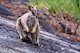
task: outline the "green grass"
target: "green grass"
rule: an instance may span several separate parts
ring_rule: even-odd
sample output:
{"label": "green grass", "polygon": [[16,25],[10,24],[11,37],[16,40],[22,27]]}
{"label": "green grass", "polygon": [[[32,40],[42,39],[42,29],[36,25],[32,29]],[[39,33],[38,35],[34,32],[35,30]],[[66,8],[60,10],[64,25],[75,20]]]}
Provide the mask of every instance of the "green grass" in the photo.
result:
{"label": "green grass", "polygon": [[[80,6],[78,7],[77,3],[78,4],[78,2],[77,2],[78,0],[30,0],[30,3],[32,6],[37,5],[41,3],[43,3],[47,8],[49,8],[49,10],[50,12],[56,12],[56,13],[59,13],[59,12],[67,12],[71,14],[74,15],[74,19],[79,20],[80,21],[80,9],[79,8]],[[79,3],[80,3],[80,2]]]}

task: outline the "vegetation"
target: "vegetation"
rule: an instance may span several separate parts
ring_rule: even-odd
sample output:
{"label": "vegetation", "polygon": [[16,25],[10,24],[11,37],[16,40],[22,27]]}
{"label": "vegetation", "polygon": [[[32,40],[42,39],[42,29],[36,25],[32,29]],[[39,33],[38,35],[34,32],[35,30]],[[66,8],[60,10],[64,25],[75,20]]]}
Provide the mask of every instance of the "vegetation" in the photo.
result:
{"label": "vegetation", "polygon": [[54,13],[62,12],[66,12],[71,14],[72,16],[73,14],[75,19],[80,21],[80,0],[30,0],[30,3],[32,6],[41,4],[41,3],[46,6],[49,10],[51,12],[56,12]]}

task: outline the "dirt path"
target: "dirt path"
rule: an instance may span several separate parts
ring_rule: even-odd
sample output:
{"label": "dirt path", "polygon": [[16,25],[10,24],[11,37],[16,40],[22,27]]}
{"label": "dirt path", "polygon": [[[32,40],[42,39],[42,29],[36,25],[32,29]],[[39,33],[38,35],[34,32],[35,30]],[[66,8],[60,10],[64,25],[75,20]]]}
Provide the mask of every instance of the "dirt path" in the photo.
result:
{"label": "dirt path", "polygon": [[15,26],[15,21],[11,20],[1,17],[0,18],[0,53],[80,53],[80,43],[79,42],[75,42],[77,43],[71,41],[64,38],[55,36],[45,31],[40,31],[41,33],[40,32],[41,37],[40,41],[41,39],[40,43],[44,46],[43,47],[39,47],[37,48],[33,45],[28,43],[22,42],[19,40],[19,37],[16,31]]}

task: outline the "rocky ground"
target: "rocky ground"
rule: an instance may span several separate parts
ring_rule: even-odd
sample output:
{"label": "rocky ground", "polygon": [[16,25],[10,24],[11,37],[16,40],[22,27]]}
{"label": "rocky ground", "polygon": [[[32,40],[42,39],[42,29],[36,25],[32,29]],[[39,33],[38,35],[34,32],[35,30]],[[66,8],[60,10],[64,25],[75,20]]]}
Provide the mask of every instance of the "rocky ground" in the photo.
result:
{"label": "rocky ground", "polygon": [[78,42],[74,42],[69,40],[62,37],[59,37],[51,34],[43,30],[40,31],[40,37],[41,35],[40,40],[40,44],[44,46],[42,47],[36,47],[33,45],[29,43],[23,42],[19,39],[18,33],[16,32],[15,25],[15,21],[11,20],[1,17],[0,18],[0,52],[3,53],[80,53],[80,43]]}
{"label": "rocky ground", "polygon": [[[10,1],[12,2],[8,2],[8,3],[6,2],[10,0],[5,0],[7,1],[5,2],[0,3],[12,11],[16,16],[4,16],[4,18],[1,14],[0,17],[0,53],[80,53],[80,42],[79,42],[80,40],[79,33],[80,35],[79,31],[80,33],[79,28],[79,24],[74,22],[71,18],[73,17],[71,16],[70,16],[66,13],[60,14],[62,13],[58,14],[51,14],[45,9],[41,10],[40,8],[38,11],[38,16],[40,23],[41,27],[40,36],[41,34],[40,40],[40,44],[44,46],[42,47],[36,47],[33,45],[29,43],[22,42],[19,38],[18,33],[16,31],[15,27],[16,19],[28,11],[28,6],[24,3],[26,2],[21,2],[21,0],[16,1],[16,0],[13,1],[13,0]],[[34,11],[35,12],[33,8],[32,7],[32,11]],[[67,18],[67,19],[64,18],[68,17]]]}

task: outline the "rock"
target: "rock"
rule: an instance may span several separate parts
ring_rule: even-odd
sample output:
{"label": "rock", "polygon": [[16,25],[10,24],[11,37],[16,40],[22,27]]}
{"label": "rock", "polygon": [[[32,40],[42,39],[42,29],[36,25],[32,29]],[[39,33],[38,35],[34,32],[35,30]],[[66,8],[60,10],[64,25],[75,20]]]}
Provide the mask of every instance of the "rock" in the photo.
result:
{"label": "rock", "polygon": [[72,34],[74,34],[77,26],[77,24],[71,21],[69,21],[65,20],[64,22],[63,20],[63,24],[67,27],[70,28]]}
{"label": "rock", "polygon": [[16,14],[12,13],[12,11],[11,11],[3,6],[4,5],[0,5],[0,14],[8,16],[16,16],[14,15]]}
{"label": "rock", "polygon": [[[41,39],[40,43],[44,46],[42,47],[38,47],[38,48],[31,44],[30,44],[23,42],[20,41],[18,34],[15,27],[15,21],[11,20],[6,18],[0,17],[0,52],[3,53],[69,53],[73,52],[74,53],[79,53],[80,51],[80,46],[79,47],[80,44],[79,42],[79,46],[78,44],[70,44],[74,41],[67,42],[69,41],[65,41],[66,39],[67,38],[63,38],[64,40],[59,39],[62,38],[60,36],[56,36],[45,31],[40,31],[41,38],[39,39]],[[42,21],[44,22],[40,23],[44,25],[44,29],[46,27],[47,29],[47,24],[49,27],[48,23],[46,24],[44,24],[46,21]],[[48,29],[49,31],[50,26]],[[76,42],[75,42],[73,43],[78,43]],[[70,36],[69,34],[68,36]],[[65,50],[66,48],[66,52]]]}
{"label": "rock", "polygon": [[61,50],[60,46],[59,48],[58,45],[54,45],[56,46],[53,46],[49,49],[56,51],[57,51]]}
{"label": "rock", "polygon": [[50,33],[54,34],[54,30],[53,30],[52,26],[45,21],[40,21],[40,24],[44,30]]}
{"label": "rock", "polygon": [[3,1],[1,4],[5,6],[5,7],[10,9],[11,8],[13,7],[11,3],[6,3],[6,1]]}
{"label": "rock", "polygon": [[78,42],[80,41],[80,37],[79,37],[75,35],[62,33],[59,33],[58,36],[61,36],[73,41]]}
{"label": "rock", "polygon": [[71,30],[72,29],[66,26],[62,23],[60,23],[60,27],[62,28],[63,32],[63,33],[72,34]]}

